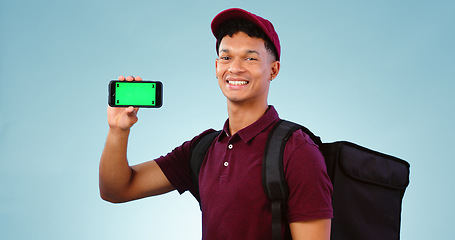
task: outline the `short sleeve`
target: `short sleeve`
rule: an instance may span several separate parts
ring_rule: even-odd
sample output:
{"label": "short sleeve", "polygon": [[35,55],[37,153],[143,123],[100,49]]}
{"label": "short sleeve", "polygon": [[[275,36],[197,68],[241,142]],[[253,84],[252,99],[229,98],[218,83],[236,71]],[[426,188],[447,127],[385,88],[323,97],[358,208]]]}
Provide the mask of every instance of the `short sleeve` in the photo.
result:
{"label": "short sleeve", "polygon": [[288,141],[285,148],[284,159],[285,176],[289,187],[288,210],[288,221],[293,222],[318,219],[325,219],[333,217],[333,213],[331,200],[333,188],[329,177],[328,177],[324,158],[317,145],[304,133],[300,130],[295,132]]}
{"label": "short sleeve", "polygon": [[181,194],[188,190],[193,190],[190,169],[190,165],[191,151],[195,144],[199,141],[201,137],[210,132],[214,132],[213,128],[205,131],[201,134],[193,138],[192,140],[184,142],[184,143],[176,148],[166,155],[159,158],[155,160],[158,165],[172,185],[176,188],[179,193]]}

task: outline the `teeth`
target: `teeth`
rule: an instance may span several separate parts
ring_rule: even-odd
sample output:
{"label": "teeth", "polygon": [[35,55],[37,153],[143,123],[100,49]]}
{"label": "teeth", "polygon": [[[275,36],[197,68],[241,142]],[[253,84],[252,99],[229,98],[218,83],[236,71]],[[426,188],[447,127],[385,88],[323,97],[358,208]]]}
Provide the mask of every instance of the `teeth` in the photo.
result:
{"label": "teeth", "polygon": [[245,81],[229,81],[227,82],[231,85],[245,85],[249,82]]}

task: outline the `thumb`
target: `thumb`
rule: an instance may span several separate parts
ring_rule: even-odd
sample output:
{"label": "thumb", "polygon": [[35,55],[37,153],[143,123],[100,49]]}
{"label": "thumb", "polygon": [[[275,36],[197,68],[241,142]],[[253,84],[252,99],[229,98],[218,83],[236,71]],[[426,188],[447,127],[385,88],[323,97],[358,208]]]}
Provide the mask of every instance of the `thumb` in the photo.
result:
{"label": "thumb", "polygon": [[127,115],[130,116],[135,116],[137,113],[139,109],[137,108],[131,107],[129,107],[125,109]]}

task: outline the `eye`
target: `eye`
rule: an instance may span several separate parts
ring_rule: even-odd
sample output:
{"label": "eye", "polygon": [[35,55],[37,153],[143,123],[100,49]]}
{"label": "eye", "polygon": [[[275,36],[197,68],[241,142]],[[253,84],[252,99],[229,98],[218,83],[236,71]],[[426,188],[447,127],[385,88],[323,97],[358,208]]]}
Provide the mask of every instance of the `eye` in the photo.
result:
{"label": "eye", "polygon": [[250,57],[248,58],[246,58],[246,60],[251,61],[255,61],[258,59]]}
{"label": "eye", "polygon": [[226,56],[222,56],[218,58],[221,60],[222,60],[226,61],[230,59],[231,58]]}

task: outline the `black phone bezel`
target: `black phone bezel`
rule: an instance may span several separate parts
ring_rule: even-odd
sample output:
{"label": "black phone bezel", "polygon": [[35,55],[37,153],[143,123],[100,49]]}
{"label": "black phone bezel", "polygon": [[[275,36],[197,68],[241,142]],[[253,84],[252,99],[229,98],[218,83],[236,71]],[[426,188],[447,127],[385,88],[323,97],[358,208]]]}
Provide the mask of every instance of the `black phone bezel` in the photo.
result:
{"label": "black phone bezel", "polygon": [[[162,105],[163,101],[163,86],[162,82],[158,81],[128,81],[112,80],[109,82],[108,89],[108,105],[112,107],[131,107],[129,106],[140,108],[160,108]],[[115,102],[115,84],[118,82],[135,84],[148,83],[155,83],[156,85],[156,103],[154,106],[150,105],[116,105]]]}

